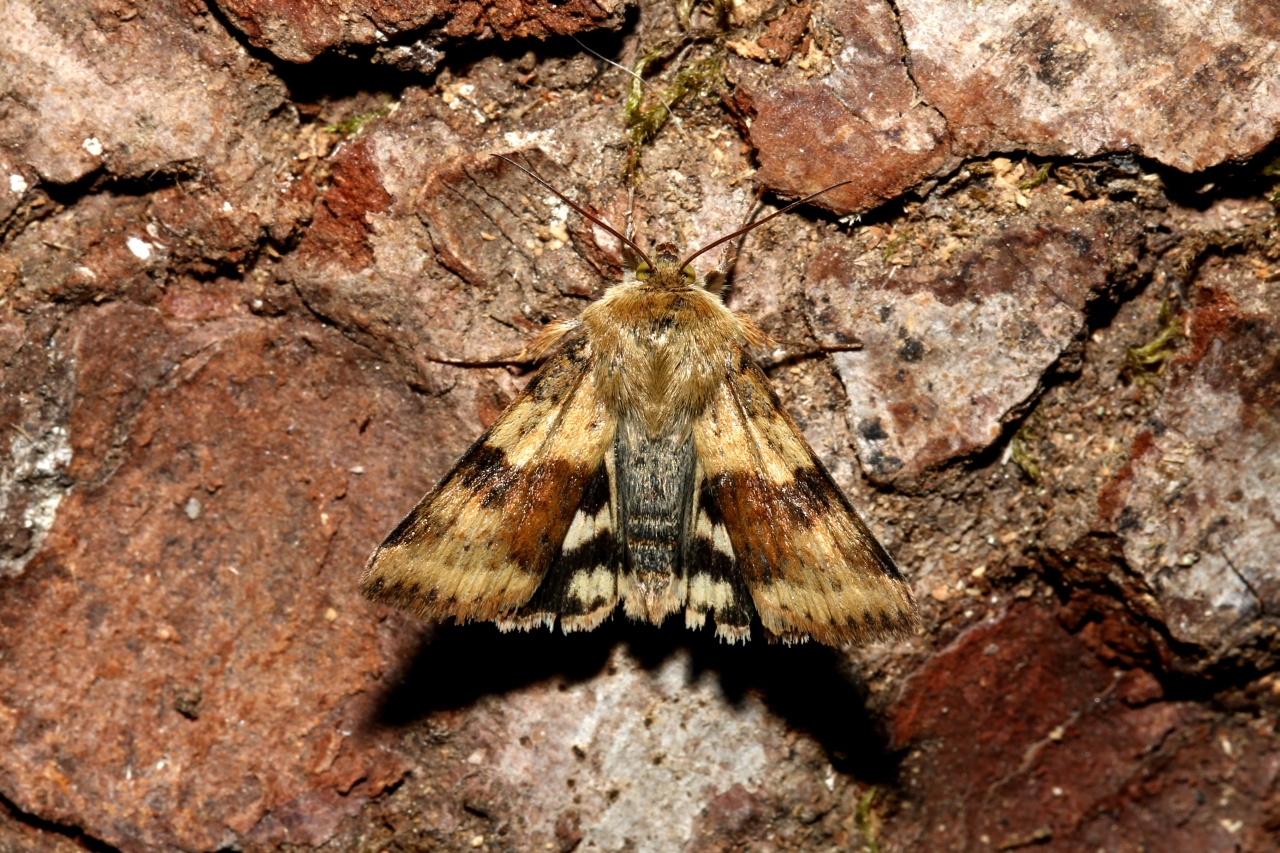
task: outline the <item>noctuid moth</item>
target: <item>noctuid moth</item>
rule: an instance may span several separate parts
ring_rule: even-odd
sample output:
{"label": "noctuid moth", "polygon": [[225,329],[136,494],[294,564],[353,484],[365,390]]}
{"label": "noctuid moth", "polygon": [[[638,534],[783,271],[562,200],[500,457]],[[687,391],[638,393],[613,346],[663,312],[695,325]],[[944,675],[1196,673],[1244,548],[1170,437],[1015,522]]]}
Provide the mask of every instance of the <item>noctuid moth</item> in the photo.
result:
{"label": "noctuid moth", "polygon": [[730,642],[748,639],[755,618],[771,639],[839,644],[905,635],[917,622],[915,606],[907,583],[829,475],[784,409],[754,356],[771,342],[748,317],[731,311],[690,265],[696,256],[748,230],[727,235],[681,260],[674,245],[659,244],[650,259],[636,244],[559,193],[530,169],[508,159],[629,247],[642,261],[573,320],[551,324],[528,350],[544,364],[505,411],[372,554],[361,580],[363,593],[428,619],[493,620],[504,630],[560,625],[565,632],[594,629],[621,604],[628,617],[657,624],[681,610],[688,628],[700,628],[712,616],[719,637]]}

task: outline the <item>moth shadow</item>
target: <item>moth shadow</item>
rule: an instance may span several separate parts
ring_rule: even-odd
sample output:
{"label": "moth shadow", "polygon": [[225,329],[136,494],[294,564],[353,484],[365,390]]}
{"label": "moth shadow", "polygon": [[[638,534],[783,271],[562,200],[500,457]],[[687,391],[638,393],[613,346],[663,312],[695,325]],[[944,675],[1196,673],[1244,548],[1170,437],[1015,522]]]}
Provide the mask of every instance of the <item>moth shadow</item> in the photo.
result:
{"label": "moth shadow", "polygon": [[426,629],[415,653],[399,672],[393,675],[380,703],[376,723],[393,727],[406,725],[438,712],[464,708],[489,695],[500,695],[538,683],[555,680],[569,684],[586,681],[604,670],[613,648],[626,636],[615,621],[594,631],[566,635],[545,630],[503,633],[488,623],[462,625],[442,624]]}
{"label": "moth shadow", "polygon": [[416,653],[392,679],[379,704],[374,725],[403,727],[439,712],[466,708],[486,696],[500,695],[540,683],[571,684],[585,682],[605,671],[614,649],[621,645],[644,670],[654,673],[676,655],[687,654],[691,662],[691,681],[710,675],[716,678],[725,700],[739,708],[753,696],[792,728],[816,740],[836,770],[872,784],[893,784],[898,777],[899,756],[890,749],[887,735],[867,706],[869,691],[842,652],[813,643],[790,647],[758,640],[735,646],[719,642],[709,630],[691,632],[672,619],[660,629],[615,617],[593,631],[568,635],[547,631],[502,634],[490,624],[442,625],[426,631]]}
{"label": "moth shadow", "polygon": [[[901,756],[891,749],[887,732],[868,708],[869,690],[843,652],[814,642],[791,646],[754,639],[744,646],[728,645],[717,640],[710,631],[690,632],[681,626],[669,624],[657,631],[633,631],[628,637],[629,652],[647,669],[657,669],[664,661],[681,650],[690,652],[694,681],[706,674],[716,676],[725,699],[738,707],[754,696],[790,727],[812,738],[823,748],[834,769],[870,784],[894,784],[897,780]],[[759,637],[763,633],[757,623],[752,635]]]}

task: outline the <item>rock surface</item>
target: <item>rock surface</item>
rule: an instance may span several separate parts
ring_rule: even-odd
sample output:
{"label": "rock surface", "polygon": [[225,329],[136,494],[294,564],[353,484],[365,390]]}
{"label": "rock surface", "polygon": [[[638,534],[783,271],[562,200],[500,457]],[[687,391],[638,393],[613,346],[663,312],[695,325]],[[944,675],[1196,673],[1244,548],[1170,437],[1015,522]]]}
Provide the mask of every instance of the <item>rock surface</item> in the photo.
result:
{"label": "rock surface", "polygon": [[1086,305],[1105,294],[1125,261],[1123,248],[1139,236],[1122,206],[1115,210],[1063,214],[1060,194],[1050,192],[1050,205],[1002,221],[998,233],[965,248],[958,240],[943,263],[896,266],[879,258],[876,246],[859,253],[839,234],[809,262],[805,291],[814,328],[822,341],[857,340],[863,350],[834,356],[850,402],[849,417],[855,429],[859,459],[870,476],[882,479],[910,477],[994,445],[1005,427],[1035,394],[1043,378],[1086,329]]}
{"label": "rock surface", "polygon": [[1171,0],[1123,0],[1103,8],[1084,0],[1017,0],[992,10],[962,1],[907,0],[899,5],[903,36],[921,97],[946,117],[958,153],[969,155],[1014,148],[1062,156],[1086,157],[1109,151],[1130,151],[1184,171],[1199,170],[1258,152],[1274,138],[1280,111],[1280,69],[1274,60],[1276,9],[1244,1],[1188,5]]}
{"label": "rock surface", "polygon": [[[1280,548],[1280,262],[1273,144],[1280,122],[1279,19],[1256,4],[1046,4],[918,0],[704,6],[604,3],[180,4],[15,0],[0,31],[0,830],[0,851],[597,850],[1274,850],[1280,828],[1278,609]],[[801,208],[756,230],[739,246],[728,300],[781,341],[769,371],[784,404],[914,585],[925,629],[910,641],[860,650],[723,644],[674,624],[654,630],[615,619],[589,635],[502,635],[490,626],[423,626],[359,599],[354,583],[371,548],[513,397],[529,374],[446,362],[510,357],[547,322],[575,315],[621,273],[618,242],[491,152],[512,155],[642,242],[706,243],[754,215],[758,185],[791,197],[853,178],[819,202],[858,221]],[[651,79],[642,104],[624,109],[632,81],[564,36],[596,30],[589,44]]]}
{"label": "rock surface", "polygon": [[[540,38],[567,36],[604,27],[616,28],[621,24],[624,10],[623,0],[565,0],[551,4],[522,0],[397,0],[372,3],[363,0],[323,3],[290,2],[283,0],[222,0],[217,5],[252,43],[289,62],[306,63],[325,51],[402,42],[373,54],[381,61],[408,66],[403,69],[429,73],[446,53],[438,48],[445,39],[490,38]],[[410,42],[399,37],[408,34],[419,37]]]}
{"label": "rock surface", "polygon": [[825,196],[821,204],[842,212],[866,210],[919,184],[926,177],[949,173],[961,158],[1028,150],[1042,156],[1089,157],[1110,152],[1132,152],[1186,172],[1255,154],[1274,139],[1280,118],[1280,63],[1275,62],[1276,11],[1242,0],[1189,7],[1171,0],[1137,0],[1100,7],[1087,1],[1020,0],[994,8],[961,0],[904,0],[894,4],[855,0],[825,8],[803,41],[804,58],[777,72],[745,67],[738,96],[751,117],[750,136],[761,164],[760,180],[791,195],[804,195],[852,177],[856,184]]}

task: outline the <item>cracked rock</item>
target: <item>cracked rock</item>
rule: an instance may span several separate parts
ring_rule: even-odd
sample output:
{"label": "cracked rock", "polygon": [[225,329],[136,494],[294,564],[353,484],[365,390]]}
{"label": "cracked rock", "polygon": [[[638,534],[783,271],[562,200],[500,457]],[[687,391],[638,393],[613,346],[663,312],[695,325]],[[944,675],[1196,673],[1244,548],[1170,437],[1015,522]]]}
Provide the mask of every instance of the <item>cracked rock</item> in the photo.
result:
{"label": "cracked rock", "polygon": [[[738,60],[731,65],[736,74],[735,106],[748,117],[750,137],[761,166],[756,178],[770,188],[791,196],[804,196],[845,180],[853,183],[823,195],[816,203],[841,212],[866,210],[908,189],[927,177],[950,170],[959,162],[949,151],[947,123],[934,108],[921,103],[902,58],[900,38],[890,6],[882,2],[842,4],[809,25],[814,32],[804,70],[791,66],[779,72],[766,72],[761,67]],[[817,69],[826,69],[818,77],[811,76]]]}
{"label": "cracked rock", "polygon": [[970,155],[1024,148],[1044,155],[1086,157],[1129,150],[1187,172],[1255,154],[1274,137],[1280,117],[1280,62],[1275,61],[1280,22],[1273,9],[1248,0],[1230,0],[1194,7],[1175,0],[1125,0],[1102,7],[1088,0],[1017,0],[995,7],[958,0],[898,0],[902,28],[914,78],[923,99],[945,117],[957,155]]}
{"label": "cracked rock", "polygon": [[[282,59],[298,63],[308,62],[324,51],[363,45],[382,45],[404,33],[418,32],[429,26],[437,26],[445,36],[456,39],[500,37],[506,39],[564,36],[604,27],[618,27],[626,4],[621,0],[566,0],[562,2],[483,2],[479,0],[395,0],[373,3],[362,0],[343,0],[331,3],[292,3],[275,0],[218,0],[218,5],[255,46],[265,48]],[[403,61],[403,57],[393,53],[391,61]],[[416,60],[414,70],[421,70],[421,60]],[[426,70],[430,70],[438,60],[430,60]],[[410,52],[421,51],[416,45],[408,47]]]}
{"label": "cracked rock", "polygon": [[1043,156],[1082,157],[1131,151],[1187,172],[1258,153],[1274,136],[1280,117],[1280,62],[1274,62],[1280,19],[1247,0],[1218,3],[1198,14],[1175,0],[1134,0],[1100,10],[1088,1],[1019,0],[994,9],[964,0],[902,0],[893,6],[880,0],[852,0],[816,10],[809,24],[805,57],[777,74],[739,58],[733,64],[737,88],[733,103],[743,115],[760,163],[759,180],[788,196],[802,196],[847,179],[855,183],[825,195],[818,203],[842,213],[862,211],[955,167],[960,158],[1026,150]]}
{"label": "cracked rock", "polygon": [[812,324],[822,341],[859,341],[862,349],[834,357],[849,399],[849,415],[863,468],[869,476],[881,481],[910,480],[957,457],[974,454],[996,443],[1009,419],[1019,412],[1039,387],[1042,377],[1084,331],[1086,303],[1105,291],[1114,272],[1111,241],[1125,239],[1107,218],[1076,214],[1038,222],[1031,216],[1021,216],[1002,225],[1001,234],[951,256],[947,265],[898,267],[883,263],[883,251],[853,252],[844,240],[834,240],[810,262],[806,278],[806,297]]}
{"label": "cracked rock", "polygon": [[1151,587],[1174,638],[1218,651],[1246,642],[1259,628],[1258,617],[1275,613],[1280,597],[1275,557],[1280,547],[1280,363],[1280,299],[1273,284],[1226,272],[1212,264],[1185,322],[1186,345],[1167,367],[1164,393],[1147,426],[1133,439],[1129,462],[1099,500],[1106,520],[1123,540],[1125,559]]}

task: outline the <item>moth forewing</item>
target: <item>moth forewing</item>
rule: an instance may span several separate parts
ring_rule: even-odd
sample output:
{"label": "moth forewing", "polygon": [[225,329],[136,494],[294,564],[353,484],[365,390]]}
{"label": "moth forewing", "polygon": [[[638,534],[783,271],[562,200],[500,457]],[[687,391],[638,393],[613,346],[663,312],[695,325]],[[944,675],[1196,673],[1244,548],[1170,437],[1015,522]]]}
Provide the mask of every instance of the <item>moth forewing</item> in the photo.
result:
{"label": "moth forewing", "polygon": [[769,340],[748,318],[732,311],[692,271],[689,262],[723,237],[681,262],[674,245],[658,245],[651,257],[607,225],[644,260],[573,321],[552,325],[529,349],[547,362],[489,430],[374,552],[361,582],[366,594],[428,618],[495,620],[503,630],[559,625],[566,631],[591,630],[621,604],[628,617],[657,624],[682,610],[691,629],[715,620],[717,637],[732,642],[748,639],[754,621],[773,639],[841,644],[903,635],[916,624],[910,588],[804,440],[751,355]]}
{"label": "moth forewing", "polygon": [[599,473],[612,444],[615,424],[594,387],[587,341],[569,333],[528,385],[435,488],[425,496],[370,557],[360,587],[370,597],[402,607],[423,618],[501,619],[510,617],[534,595],[557,558],[576,511]]}
{"label": "moth forewing", "polygon": [[832,645],[907,634],[917,622],[911,591],[891,559],[844,497],[780,403],[759,366],[743,351],[736,370],[730,372],[718,396],[695,426],[695,442],[705,475],[706,503],[717,507],[735,552],[737,569],[745,581],[765,630],[786,640],[810,637]]}

